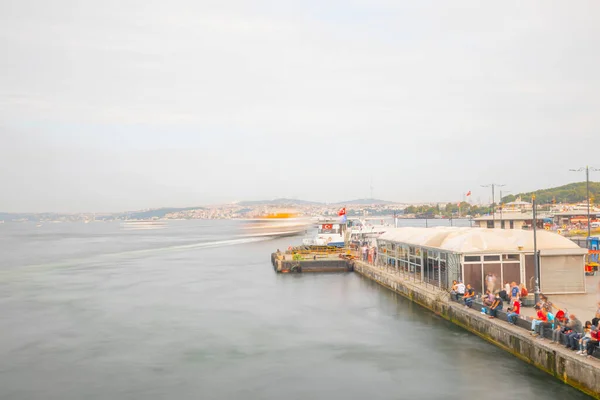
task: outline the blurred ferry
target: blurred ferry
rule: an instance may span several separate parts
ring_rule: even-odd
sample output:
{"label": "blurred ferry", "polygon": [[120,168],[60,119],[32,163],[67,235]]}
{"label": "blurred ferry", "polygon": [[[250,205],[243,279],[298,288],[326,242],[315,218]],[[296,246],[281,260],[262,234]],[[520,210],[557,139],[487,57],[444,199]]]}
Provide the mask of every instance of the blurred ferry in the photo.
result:
{"label": "blurred ferry", "polygon": [[303,235],[310,226],[310,220],[301,216],[297,212],[286,210],[269,213],[259,217],[247,220],[243,228],[244,233],[248,236],[259,237],[270,237]]}

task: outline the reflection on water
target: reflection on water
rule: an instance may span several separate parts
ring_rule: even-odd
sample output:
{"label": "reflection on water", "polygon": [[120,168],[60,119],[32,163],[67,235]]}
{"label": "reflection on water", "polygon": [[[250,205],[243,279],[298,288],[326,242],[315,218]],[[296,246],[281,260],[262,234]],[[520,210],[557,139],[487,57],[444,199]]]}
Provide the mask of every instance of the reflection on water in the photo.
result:
{"label": "reflection on water", "polygon": [[[495,347],[356,274],[275,275],[270,265],[269,252],[299,242],[298,238],[247,243],[235,242],[236,223],[181,221],[159,231],[124,232],[109,224],[64,224],[43,235],[33,227],[4,225],[0,227],[1,265],[0,294],[2,326],[0,333],[0,395],[12,399],[46,399],[183,398],[316,399],[465,398],[505,399],[507,395],[530,399],[587,397]],[[196,246],[200,243],[215,243],[209,246]]]}

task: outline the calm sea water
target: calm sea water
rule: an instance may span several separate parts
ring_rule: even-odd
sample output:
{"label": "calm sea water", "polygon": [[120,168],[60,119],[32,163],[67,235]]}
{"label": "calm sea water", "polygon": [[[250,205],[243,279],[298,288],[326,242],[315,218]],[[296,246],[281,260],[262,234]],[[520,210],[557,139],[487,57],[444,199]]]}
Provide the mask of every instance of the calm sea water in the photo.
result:
{"label": "calm sea water", "polygon": [[124,231],[118,223],[66,224],[0,224],[0,398],[13,399],[422,399],[506,398],[537,399],[560,398],[578,399],[588,397],[395,294],[353,273],[278,275],[271,269],[269,253],[300,242],[300,238],[263,241],[240,240],[237,221],[174,221],[163,230]]}

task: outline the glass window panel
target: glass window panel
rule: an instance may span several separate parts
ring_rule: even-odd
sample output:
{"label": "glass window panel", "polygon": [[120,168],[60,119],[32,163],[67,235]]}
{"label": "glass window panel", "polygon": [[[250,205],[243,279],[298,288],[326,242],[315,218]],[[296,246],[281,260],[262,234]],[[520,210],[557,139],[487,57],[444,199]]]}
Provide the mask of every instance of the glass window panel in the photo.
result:
{"label": "glass window panel", "polygon": [[485,255],[484,257],[484,261],[500,261],[500,256],[498,255]]}

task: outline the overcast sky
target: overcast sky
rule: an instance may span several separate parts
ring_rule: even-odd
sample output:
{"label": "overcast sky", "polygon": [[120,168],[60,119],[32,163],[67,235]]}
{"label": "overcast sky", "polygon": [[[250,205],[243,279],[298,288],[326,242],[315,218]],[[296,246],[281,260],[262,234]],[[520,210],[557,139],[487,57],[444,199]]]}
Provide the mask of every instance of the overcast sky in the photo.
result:
{"label": "overcast sky", "polygon": [[[369,196],[372,179],[374,197],[400,202],[457,201],[470,189],[474,200],[490,200],[490,190],[479,186],[489,183],[506,184],[505,191],[518,192],[584,180],[584,174],[567,171],[588,164],[600,167],[598,140],[600,133],[600,2],[596,1],[332,1],[157,1],[1,0],[0,11],[0,211],[111,211],[166,206],[188,206],[281,197],[333,202]],[[600,180],[599,171],[591,179]]]}

